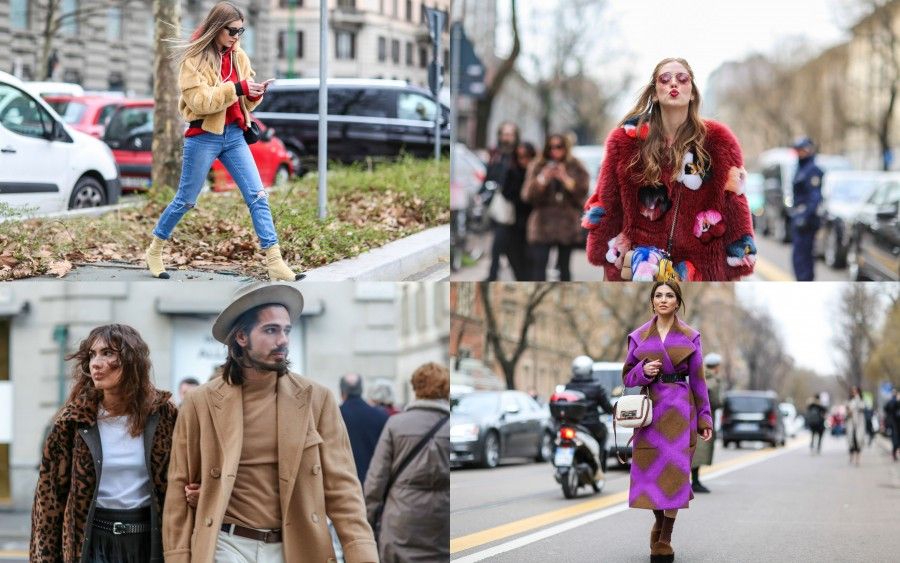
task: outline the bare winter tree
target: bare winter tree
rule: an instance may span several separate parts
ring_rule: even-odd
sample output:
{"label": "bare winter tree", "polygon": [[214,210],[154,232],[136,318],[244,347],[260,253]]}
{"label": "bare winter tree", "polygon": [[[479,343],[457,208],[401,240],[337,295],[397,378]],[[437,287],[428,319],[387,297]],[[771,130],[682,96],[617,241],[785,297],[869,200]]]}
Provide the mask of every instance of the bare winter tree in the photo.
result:
{"label": "bare winter tree", "polygon": [[844,379],[848,387],[854,385],[864,389],[864,371],[875,342],[874,327],[879,325],[879,312],[882,306],[877,293],[862,283],[847,284],[846,289],[842,292],[835,317],[835,334],[833,340],[838,358],[839,373]]}
{"label": "bare winter tree", "polygon": [[73,2],[71,8],[65,0],[37,0],[29,2],[35,12],[37,21],[41,24],[41,42],[39,54],[38,75],[50,81],[53,69],[51,63],[53,43],[62,30],[69,28],[76,28],[87,24],[88,20],[95,15],[104,14],[111,8],[117,7],[121,8],[128,2],[124,0],[82,0],[78,2]]}
{"label": "bare winter tree", "polygon": [[155,30],[154,61],[154,125],[152,147],[152,167],[151,174],[155,190],[165,186],[174,188],[178,185],[182,166],[183,122],[178,110],[178,76],[169,52],[167,39],[177,39],[180,26],[181,14],[180,2],[176,0],[153,0],[153,11],[156,23]]}
{"label": "bare winter tree", "polygon": [[900,347],[896,346],[900,338],[900,302],[894,301],[891,306],[882,329],[865,365],[865,379],[874,386],[879,384],[883,381],[889,381],[895,386],[900,386]]}
{"label": "bare winter tree", "polygon": [[783,341],[768,310],[764,309],[743,311],[745,316],[742,328],[744,336],[741,350],[748,370],[748,389],[759,390],[778,389],[782,387],[785,378],[793,366],[793,360],[785,353]]}
{"label": "bare winter tree", "polygon": [[499,93],[505,80],[513,71],[521,50],[521,46],[517,10],[517,0],[510,0],[511,22],[511,28],[513,36],[512,50],[506,58],[501,59],[495,69],[488,68],[486,80],[487,84],[484,95],[478,100],[476,110],[476,133],[475,146],[480,147],[486,147],[489,122],[495,98]]}
{"label": "bare winter tree", "polygon": [[508,351],[508,347],[504,345],[504,335],[499,325],[491,294],[492,284],[488,282],[479,282],[479,292],[483,302],[486,324],[486,338],[496,358],[502,369],[507,388],[514,389],[514,379],[516,366],[528,345],[528,338],[529,330],[536,320],[535,311],[547,295],[554,290],[555,285],[546,283],[536,283],[532,285],[517,332],[517,336],[512,342],[512,352]]}

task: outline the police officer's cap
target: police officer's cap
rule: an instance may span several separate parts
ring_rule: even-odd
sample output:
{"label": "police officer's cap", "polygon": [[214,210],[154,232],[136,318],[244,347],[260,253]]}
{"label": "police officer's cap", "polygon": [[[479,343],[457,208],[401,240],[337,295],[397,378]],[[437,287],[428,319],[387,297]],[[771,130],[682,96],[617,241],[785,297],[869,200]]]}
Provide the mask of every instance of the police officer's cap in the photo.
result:
{"label": "police officer's cap", "polygon": [[812,139],[806,136],[796,138],[792,146],[793,149],[798,150],[802,149],[813,150],[815,149],[815,144]]}

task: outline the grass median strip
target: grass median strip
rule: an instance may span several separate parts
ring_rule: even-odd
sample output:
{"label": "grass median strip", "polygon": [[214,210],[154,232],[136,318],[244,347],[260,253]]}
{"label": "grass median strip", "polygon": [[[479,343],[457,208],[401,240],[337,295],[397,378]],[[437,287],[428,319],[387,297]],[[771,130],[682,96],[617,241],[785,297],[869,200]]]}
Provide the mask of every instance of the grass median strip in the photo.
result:
{"label": "grass median strip", "polygon": [[[449,163],[404,158],[394,163],[380,164],[370,171],[361,165],[333,166],[328,175],[328,219],[320,221],[317,214],[317,175],[310,174],[270,193],[270,206],[285,261],[298,270],[307,270],[354,256],[425,229],[449,222]],[[144,205],[131,209],[114,211],[99,217],[8,220],[0,223],[0,281],[49,274],[63,277],[75,263],[120,261],[129,264],[143,264],[143,254],[156,221],[175,193],[170,189],[159,189],[149,194]],[[265,277],[264,257],[253,229],[248,211],[239,191],[202,194],[196,205],[179,224],[164,252],[168,269],[233,270],[241,274],[261,278]]]}

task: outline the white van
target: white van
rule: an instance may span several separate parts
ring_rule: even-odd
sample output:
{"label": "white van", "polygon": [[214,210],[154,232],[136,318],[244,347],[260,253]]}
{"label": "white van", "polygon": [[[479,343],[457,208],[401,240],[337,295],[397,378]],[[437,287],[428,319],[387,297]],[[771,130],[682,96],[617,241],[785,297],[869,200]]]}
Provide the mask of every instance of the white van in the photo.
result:
{"label": "white van", "polygon": [[[43,99],[29,92],[25,84],[11,75],[0,71],[0,202],[15,211],[30,214],[57,212],[69,209],[92,207],[116,203],[121,193],[118,170],[111,150],[104,142],[68,127]],[[0,220],[8,217],[9,213],[0,214]]]}
{"label": "white van", "polygon": [[[771,148],[763,152],[758,157],[759,169],[764,179],[764,206],[762,214],[757,218],[757,230],[782,242],[791,242],[790,213],[793,206],[793,179],[797,166],[797,154],[792,148]],[[832,170],[852,170],[852,166],[847,158],[839,155],[818,154],[815,162],[826,174]]]}

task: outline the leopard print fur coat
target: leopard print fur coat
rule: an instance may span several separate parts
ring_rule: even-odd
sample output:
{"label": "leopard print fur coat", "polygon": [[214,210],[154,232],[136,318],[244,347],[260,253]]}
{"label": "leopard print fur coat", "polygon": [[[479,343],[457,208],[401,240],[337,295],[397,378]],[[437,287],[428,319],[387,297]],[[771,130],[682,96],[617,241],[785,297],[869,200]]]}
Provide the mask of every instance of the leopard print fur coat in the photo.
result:
{"label": "leopard print fur coat", "polygon": [[[55,418],[44,446],[32,512],[32,531],[29,556],[31,562],[51,563],[80,561],[86,553],[90,536],[90,516],[93,512],[96,496],[98,471],[89,444],[89,436],[95,435],[99,444],[96,422],[98,403],[83,396],[64,405]],[[151,443],[148,469],[153,489],[151,497],[153,551],[162,562],[161,554],[155,546],[161,546],[160,522],[166,490],[172,435],[178,409],[170,401],[171,393],[157,390],[144,436],[145,447]]]}

